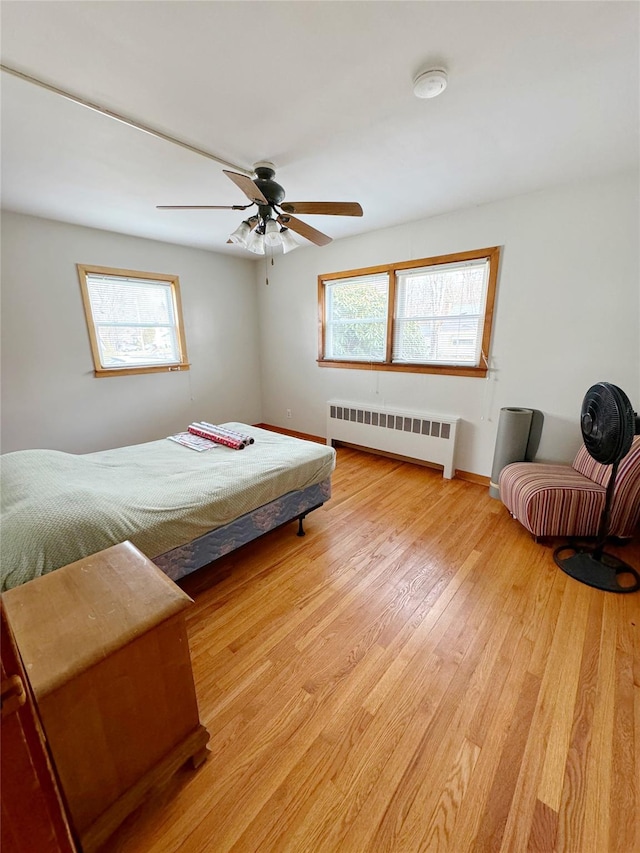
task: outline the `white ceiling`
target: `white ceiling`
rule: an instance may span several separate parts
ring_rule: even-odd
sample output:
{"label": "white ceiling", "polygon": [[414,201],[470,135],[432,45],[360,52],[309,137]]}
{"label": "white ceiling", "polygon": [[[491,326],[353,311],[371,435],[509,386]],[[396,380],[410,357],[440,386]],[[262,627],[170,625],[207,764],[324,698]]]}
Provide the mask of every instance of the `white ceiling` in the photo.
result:
{"label": "white ceiling", "polygon": [[[364,218],[302,216],[305,221],[337,238],[638,165],[640,88],[639,4],[635,2],[398,2],[303,1],[213,2],[209,0],[168,2],[12,2],[4,0],[1,13],[3,63],[214,153],[246,169],[262,158],[273,161],[290,201],[360,201]],[[244,197],[218,164],[94,112],[8,74],[2,72],[2,203],[7,209],[130,234],[236,254],[247,254],[225,242],[243,215],[234,211],[157,212],[156,204],[244,204]],[[410,83],[417,72],[428,65],[448,68],[449,88],[436,100],[416,100]]]}

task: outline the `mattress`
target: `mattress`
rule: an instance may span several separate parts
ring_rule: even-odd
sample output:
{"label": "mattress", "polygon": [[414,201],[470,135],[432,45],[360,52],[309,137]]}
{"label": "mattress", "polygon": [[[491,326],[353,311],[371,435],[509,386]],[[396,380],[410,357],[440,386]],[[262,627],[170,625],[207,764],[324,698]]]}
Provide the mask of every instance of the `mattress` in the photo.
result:
{"label": "mattress", "polygon": [[331,447],[286,436],[231,421],[225,427],[252,435],[256,442],[239,451],[221,446],[199,453],[167,439],[108,451],[79,455],[50,450],[24,450],[0,456],[2,511],[0,527],[2,590],[7,589],[127,539],[151,559],[187,543],[287,493],[307,488],[328,478],[335,467],[335,451]]}

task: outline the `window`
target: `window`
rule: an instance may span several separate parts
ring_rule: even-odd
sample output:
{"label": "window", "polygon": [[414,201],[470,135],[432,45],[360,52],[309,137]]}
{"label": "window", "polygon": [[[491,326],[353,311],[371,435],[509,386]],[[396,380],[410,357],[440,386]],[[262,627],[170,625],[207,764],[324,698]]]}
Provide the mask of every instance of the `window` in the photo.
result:
{"label": "window", "polygon": [[499,258],[499,247],[319,276],[319,365],[327,367],[343,367],[486,376]]}
{"label": "window", "polygon": [[326,307],[326,358],[354,360],[384,360],[386,343],[386,333],[388,293],[388,275],[375,274],[327,282],[325,291]]}
{"label": "window", "polygon": [[189,369],[186,350],[180,300],[178,276],[88,266],[77,264],[96,375],[103,376]]}

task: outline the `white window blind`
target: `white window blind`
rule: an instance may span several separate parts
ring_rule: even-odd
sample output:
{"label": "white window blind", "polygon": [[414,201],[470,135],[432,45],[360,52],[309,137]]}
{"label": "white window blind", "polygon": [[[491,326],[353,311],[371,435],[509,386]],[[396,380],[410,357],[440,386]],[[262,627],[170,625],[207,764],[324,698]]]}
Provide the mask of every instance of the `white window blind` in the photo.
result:
{"label": "white window blind", "polygon": [[471,366],[480,366],[483,324],[486,304],[489,268],[488,258],[462,262],[436,265],[397,272],[395,318],[392,361],[396,363],[413,363]]}
{"label": "white window blind", "polygon": [[335,280],[325,282],[325,355],[326,359],[353,361],[384,361],[386,352],[388,289],[388,273],[382,273]]}
{"label": "white window blind", "polygon": [[106,368],[133,366],[138,367],[178,364],[182,361],[181,355],[173,290],[170,282],[88,273],[86,281],[100,357],[101,365]]}

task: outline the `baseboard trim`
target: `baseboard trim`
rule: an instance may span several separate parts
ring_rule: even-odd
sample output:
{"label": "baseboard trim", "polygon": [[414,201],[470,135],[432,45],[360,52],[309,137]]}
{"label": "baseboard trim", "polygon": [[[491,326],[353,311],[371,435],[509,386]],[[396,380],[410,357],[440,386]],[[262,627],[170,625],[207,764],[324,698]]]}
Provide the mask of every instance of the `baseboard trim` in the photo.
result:
{"label": "baseboard trim", "polygon": [[317,443],[326,444],[326,438],[305,433],[265,423],[255,423],[253,426],[271,431],[305,440],[312,441]]}
{"label": "baseboard trim", "polygon": [[490,484],[490,477],[473,473],[474,472],[467,472],[462,470],[456,469],[455,474],[455,478],[459,479],[489,488]]}

